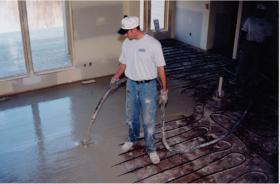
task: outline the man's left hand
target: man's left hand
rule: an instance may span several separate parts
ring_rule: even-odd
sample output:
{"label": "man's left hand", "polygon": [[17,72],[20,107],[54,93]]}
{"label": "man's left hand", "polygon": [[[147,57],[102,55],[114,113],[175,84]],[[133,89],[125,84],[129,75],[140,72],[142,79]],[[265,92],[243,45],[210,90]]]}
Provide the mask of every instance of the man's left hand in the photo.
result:
{"label": "man's left hand", "polygon": [[168,90],[165,91],[161,90],[159,100],[159,104],[162,105],[166,105],[166,104],[168,100]]}

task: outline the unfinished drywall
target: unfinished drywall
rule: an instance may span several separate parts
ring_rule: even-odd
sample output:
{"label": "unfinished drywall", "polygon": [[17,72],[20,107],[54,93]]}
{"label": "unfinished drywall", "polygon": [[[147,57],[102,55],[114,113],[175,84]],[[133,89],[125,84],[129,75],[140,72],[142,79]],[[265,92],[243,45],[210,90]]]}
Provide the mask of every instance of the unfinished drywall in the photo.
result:
{"label": "unfinished drywall", "polygon": [[209,6],[210,2],[208,1],[176,1],[176,20],[175,18],[176,24],[176,28],[175,37],[179,40],[199,48],[203,49],[207,49],[207,38],[209,19]]}
{"label": "unfinished drywall", "polygon": [[71,8],[73,20],[72,24],[73,26],[73,66],[59,71],[42,74],[31,74],[27,76],[13,79],[0,81],[0,96],[12,94],[56,85],[81,80],[103,76],[114,74],[118,64],[118,60],[121,49],[122,40],[116,32],[119,28],[121,19],[124,14],[135,15],[139,15],[139,2],[135,1],[132,2],[128,1],[71,1]]}
{"label": "unfinished drywall", "polygon": [[[107,2],[103,3],[98,1],[92,2],[73,2],[73,14],[75,47],[76,59],[75,68],[79,69],[81,70],[82,78],[88,78],[92,76],[99,76],[108,75],[114,72],[117,66],[121,43],[116,33],[119,28],[121,17],[122,19],[124,4],[121,2]],[[89,62],[91,62],[93,66],[89,66]]]}
{"label": "unfinished drywall", "polygon": [[123,15],[136,16],[140,16],[140,2],[138,1],[124,1],[123,3],[124,9],[123,13],[125,14]]}

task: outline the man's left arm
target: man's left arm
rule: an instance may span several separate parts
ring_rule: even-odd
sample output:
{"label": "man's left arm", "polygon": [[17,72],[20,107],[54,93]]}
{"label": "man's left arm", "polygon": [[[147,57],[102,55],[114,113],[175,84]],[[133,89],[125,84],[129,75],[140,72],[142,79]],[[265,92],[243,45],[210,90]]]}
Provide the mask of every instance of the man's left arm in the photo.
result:
{"label": "man's left arm", "polygon": [[166,77],[165,70],[164,66],[160,66],[159,68],[158,66],[158,71],[159,77],[161,81],[162,86],[162,90],[163,92],[167,92],[167,86]]}
{"label": "man's left arm", "polygon": [[155,52],[155,61],[157,68],[158,75],[160,79],[162,90],[161,88],[159,100],[159,104],[164,105],[166,104],[168,100],[168,96],[167,83],[165,70],[164,66],[166,65],[165,60],[163,54],[162,48],[160,42],[158,42],[154,48],[155,49],[154,54]]}
{"label": "man's left arm", "polygon": [[160,90],[159,104],[164,105],[166,105],[168,100],[168,95],[167,84],[165,71],[164,66],[160,66],[159,68],[158,66],[158,71],[159,77],[161,81],[162,87],[161,92]]}

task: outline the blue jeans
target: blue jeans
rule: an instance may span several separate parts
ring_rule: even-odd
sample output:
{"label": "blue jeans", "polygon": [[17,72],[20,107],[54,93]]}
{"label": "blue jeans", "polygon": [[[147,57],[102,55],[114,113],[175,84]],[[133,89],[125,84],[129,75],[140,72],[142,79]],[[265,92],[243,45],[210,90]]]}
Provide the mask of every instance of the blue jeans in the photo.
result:
{"label": "blue jeans", "polygon": [[144,137],[146,149],[147,152],[152,152],[156,150],[154,133],[156,121],[157,101],[157,81],[154,79],[147,83],[140,83],[138,84],[134,81],[128,79],[126,87],[126,122],[129,128],[128,134],[129,132],[128,141],[134,142],[139,139],[140,131],[140,114],[142,114],[143,119],[143,123]]}

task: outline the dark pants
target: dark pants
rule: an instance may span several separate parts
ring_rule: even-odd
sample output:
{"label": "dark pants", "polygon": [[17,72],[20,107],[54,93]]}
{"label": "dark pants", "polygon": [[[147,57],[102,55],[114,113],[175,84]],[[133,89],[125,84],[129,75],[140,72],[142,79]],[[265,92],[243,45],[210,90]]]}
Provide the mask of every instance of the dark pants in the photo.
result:
{"label": "dark pants", "polygon": [[256,80],[256,76],[258,72],[259,65],[264,61],[263,57],[264,59],[265,48],[264,48],[262,43],[259,43],[251,41],[246,41],[241,45],[239,53],[239,62],[238,64],[236,74],[237,72],[237,82],[240,83],[245,84],[254,82]]}

